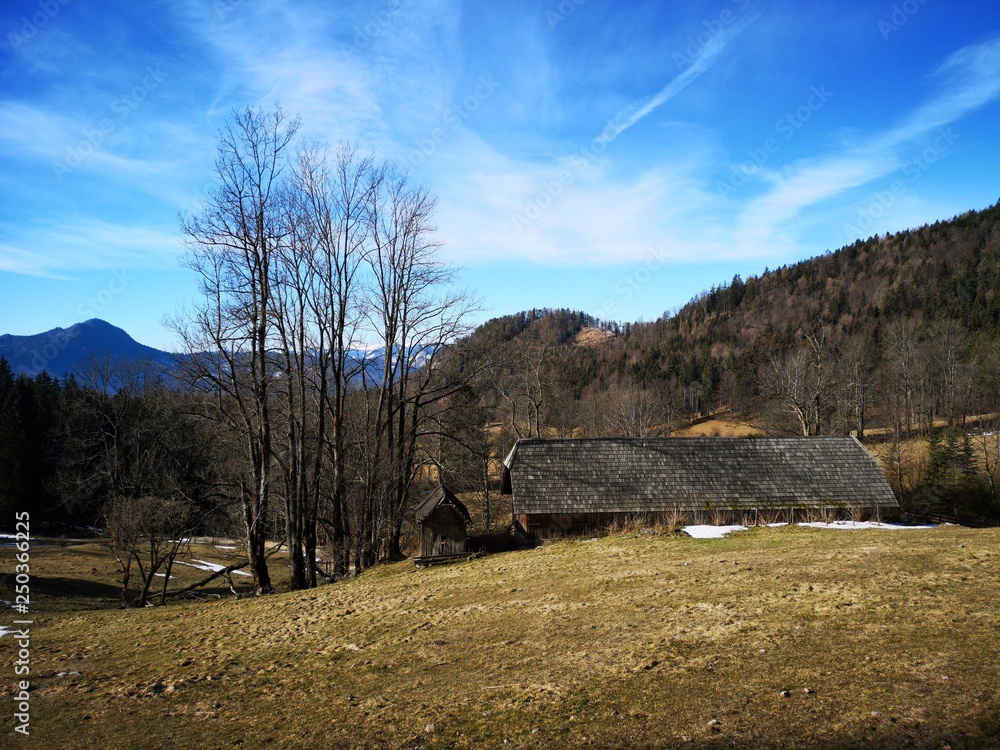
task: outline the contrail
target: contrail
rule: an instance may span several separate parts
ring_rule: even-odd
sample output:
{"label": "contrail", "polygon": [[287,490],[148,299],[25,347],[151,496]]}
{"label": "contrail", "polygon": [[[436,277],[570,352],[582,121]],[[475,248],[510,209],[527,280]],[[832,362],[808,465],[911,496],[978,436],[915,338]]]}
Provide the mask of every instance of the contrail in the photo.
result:
{"label": "contrail", "polygon": [[758,13],[732,25],[710,41],[701,51],[689,67],[671,81],[653,96],[637,101],[622,110],[612,118],[602,132],[602,138],[606,143],[610,143],[626,130],[682,91],[711,66],[732,39],[736,37],[761,15]]}

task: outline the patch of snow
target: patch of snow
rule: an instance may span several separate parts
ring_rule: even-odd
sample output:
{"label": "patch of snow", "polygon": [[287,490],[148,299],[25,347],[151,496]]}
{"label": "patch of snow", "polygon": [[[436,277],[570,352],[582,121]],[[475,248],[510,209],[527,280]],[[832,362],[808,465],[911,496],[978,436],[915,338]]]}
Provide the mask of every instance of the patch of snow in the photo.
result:
{"label": "patch of snow", "polygon": [[774,528],[783,527],[789,525],[788,522],[778,522],[774,523],[770,523],[766,525],[769,528]]}
{"label": "patch of snow", "polygon": [[212,546],[217,549],[228,550],[236,550],[237,548],[236,546],[222,545],[217,544]]}
{"label": "patch of snow", "polygon": [[835,521],[830,523],[820,522],[803,522],[798,524],[799,526],[817,528],[860,529],[887,529],[892,530],[909,529],[916,530],[937,528],[938,524],[920,525],[909,525],[893,524],[878,522],[871,522]]}
{"label": "patch of snow", "polygon": [[[217,572],[226,568],[227,566],[209,562],[202,560],[194,559],[191,563],[178,560],[174,564],[179,564],[210,572]],[[236,570],[232,573],[245,576],[252,577],[252,574],[240,570]]]}
{"label": "patch of snow", "polygon": [[748,527],[741,525],[722,526],[706,525],[692,525],[683,527],[682,531],[694,538],[700,539],[721,538],[732,532],[747,531]]}

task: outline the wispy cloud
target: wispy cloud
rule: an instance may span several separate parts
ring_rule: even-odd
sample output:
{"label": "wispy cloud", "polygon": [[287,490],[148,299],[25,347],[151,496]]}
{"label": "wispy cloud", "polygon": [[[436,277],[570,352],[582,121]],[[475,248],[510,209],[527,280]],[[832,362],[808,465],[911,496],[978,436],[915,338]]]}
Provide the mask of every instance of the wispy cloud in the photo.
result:
{"label": "wispy cloud", "polygon": [[457,69],[458,11],[454,0],[425,0],[419,2],[348,5],[266,3],[262,6],[245,2],[237,5],[221,19],[208,12],[204,3],[192,1],[183,6],[183,18],[189,33],[198,39],[215,72],[209,84],[214,91],[208,117],[218,122],[228,116],[231,109],[249,103],[267,107],[278,101],[290,114],[301,115],[307,135],[331,141],[355,141],[386,153],[403,149],[396,141],[408,127],[420,128],[419,122],[444,106],[451,79]]}
{"label": "wispy cloud", "polygon": [[645,259],[653,247],[670,245],[669,256],[684,258],[688,241],[695,241],[698,233],[686,224],[688,215],[698,215],[715,201],[715,195],[707,191],[697,174],[705,152],[693,148],[685,159],[649,167],[638,174],[616,172],[611,164],[592,164],[522,233],[514,234],[507,217],[521,206],[525,195],[540,185],[555,184],[563,164],[538,164],[510,157],[467,133],[457,134],[450,153],[441,159],[442,181],[448,188],[441,191],[438,221],[447,256],[460,263],[476,263],[500,258],[514,262],[526,261],[546,265],[601,265]]}
{"label": "wispy cloud", "polygon": [[64,278],[75,271],[116,268],[122,266],[148,268],[172,267],[183,251],[177,231],[141,225],[120,224],[93,219],[82,219],[71,223],[61,223],[48,228],[24,232],[0,244],[0,271],[45,277]]}
{"label": "wispy cloud", "polygon": [[806,209],[845,191],[859,187],[892,173],[905,165],[902,148],[943,128],[1000,97],[1000,36],[982,43],[965,47],[950,56],[936,71],[934,78],[941,81],[939,92],[885,131],[874,134],[837,154],[798,161],[785,169],[782,175],[770,175],[771,187],[764,195],[748,203],[741,212],[736,233],[741,242],[753,244],[762,242]]}
{"label": "wispy cloud", "polygon": [[655,94],[632,104],[613,117],[604,133],[604,138],[609,143],[685,89],[712,66],[731,41],[740,34],[759,17],[759,13],[736,21],[711,38],[682,72]]}

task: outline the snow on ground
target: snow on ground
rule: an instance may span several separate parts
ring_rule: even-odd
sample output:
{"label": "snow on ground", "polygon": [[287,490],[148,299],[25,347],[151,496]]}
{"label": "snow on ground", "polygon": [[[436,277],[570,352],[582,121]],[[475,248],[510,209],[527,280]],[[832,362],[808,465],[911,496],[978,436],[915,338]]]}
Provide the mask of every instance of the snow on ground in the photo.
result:
{"label": "snow on ground", "polygon": [[692,525],[683,527],[683,531],[693,538],[703,539],[716,538],[720,538],[732,532],[743,531],[747,531],[748,527],[741,525],[724,526],[704,525]]}
{"label": "snow on ground", "polygon": [[[196,559],[191,562],[186,562],[175,559],[175,564],[179,564],[210,572],[217,572],[223,570],[227,566]],[[239,570],[233,571],[234,574],[252,577],[252,574]]]}
{"label": "snow on ground", "polygon": [[797,524],[800,526],[816,528],[861,529],[888,529],[892,530],[905,529],[928,529],[937,528],[937,524],[923,525],[909,525],[893,524],[878,522],[870,522],[836,521],[831,523],[817,522],[804,522]]}
{"label": "snow on ground", "polygon": [[[936,528],[937,524],[925,525],[905,525],[876,522],[870,522],[836,521],[831,523],[819,522],[803,522],[796,525],[807,527],[818,528],[845,529],[929,529]],[[712,538],[721,538],[732,532],[745,531],[749,528],[741,525],[727,526],[699,525],[684,526],[683,531],[693,538],[705,539]],[[784,523],[773,523],[766,526],[771,527],[781,527],[789,524]]]}

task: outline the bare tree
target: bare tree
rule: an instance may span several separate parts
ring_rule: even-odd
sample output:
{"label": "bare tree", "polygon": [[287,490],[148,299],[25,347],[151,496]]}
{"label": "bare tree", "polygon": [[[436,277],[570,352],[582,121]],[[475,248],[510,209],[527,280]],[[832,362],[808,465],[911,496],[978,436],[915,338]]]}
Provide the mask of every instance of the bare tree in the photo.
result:
{"label": "bare tree", "polygon": [[488,369],[493,387],[505,405],[506,419],[506,430],[513,439],[540,437],[542,430],[542,417],[553,387],[549,367],[551,356],[551,348],[548,344],[531,340],[517,340],[506,346],[495,356]]}
{"label": "bare tree", "polygon": [[939,323],[932,328],[927,346],[926,370],[935,374],[939,389],[941,403],[940,408],[951,427],[955,427],[960,423],[964,426],[971,407],[973,381],[972,374],[975,364],[970,345],[969,337],[961,323],[955,320],[947,320]]}
{"label": "bare tree", "polygon": [[603,414],[605,428],[604,433],[613,437],[641,438],[654,436],[660,433],[664,419],[661,413],[661,402],[647,389],[619,385],[607,394]]}
{"label": "bare tree", "polygon": [[[109,546],[118,564],[122,583],[122,597],[126,604],[145,607],[149,601],[154,579],[159,573],[164,579],[160,595],[160,603],[164,603],[175,557],[199,522],[194,506],[187,500],[180,498],[114,496],[105,507],[103,515],[109,531]],[[137,592],[133,588],[134,575],[137,571],[139,580]]]}
{"label": "bare tree", "polygon": [[[296,188],[302,205],[301,222],[303,241],[312,246],[311,265],[315,280],[314,293],[308,303],[318,331],[315,343],[316,386],[320,406],[317,425],[329,463],[330,492],[327,523],[334,551],[333,574],[345,575],[349,567],[347,401],[350,385],[361,373],[354,352],[365,301],[361,285],[363,262],[367,256],[371,225],[368,212],[373,192],[379,188],[383,170],[375,165],[371,156],[359,156],[355,147],[340,145],[332,165],[326,152],[316,149],[302,150],[296,175]],[[306,528],[307,575],[315,582],[316,520],[319,514],[320,490],[318,478],[322,456],[316,455],[314,471],[317,478],[312,490],[310,511],[313,521]]]}
{"label": "bare tree", "polygon": [[887,389],[895,402],[894,417],[897,424],[895,428],[904,435],[911,434],[914,417],[914,394],[917,376],[918,340],[916,326],[910,321],[899,321],[890,327],[885,338],[885,357],[887,369]]}
{"label": "bare tree", "polygon": [[780,358],[771,357],[760,373],[760,387],[762,394],[776,401],[782,410],[794,416],[800,432],[805,436],[813,435],[817,422],[818,389],[814,369],[814,359],[812,353],[804,348]]}
{"label": "bare tree", "polygon": [[181,220],[190,249],[184,263],[198,274],[204,299],[187,320],[175,325],[189,355],[186,361],[189,382],[215,396],[213,415],[242,438],[247,466],[240,490],[249,563],[258,594],[273,590],[265,556],[273,464],[271,387],[273,368],[269,352],[273,337],[275,305],[273,290],[276,256],[280,247],[289,240],[288,214],[283,203],[283,187],[289,147],[300,123],[289,119],[278,106],[271,114],[250,107],[233,113],[232,120],[220,133],[215,165],[217,184],[203,210]]}
{"label": "bare tree", "polygon": [[1000,467],[1000,421],[995,417],[988,420],[983,420],[970,442],[975,448],[989,487],[992,504],[997,507],[999,497],[997,484],[998,480],[997,474]]}
{"label": "bare tree", "polygon": [[290,240],[276,247],[274,262],[274,281],[272,287],[275,329],[277,337],[276,355],[280,376],[273,379],[274,393],[282,407],[276,415],[283,427],[283,446],[274,453],[283,478],[285,535],[291,566],[290,588],[297,590],[308,586],[304,545],[312,487],[319,479],[319,471],[314,471],[313,456],[320,455],[317,431],[317,411],[314,394],[314,353],[321,344],[313,337],[317,330],[310,317],[315,281],[311,259],[313,246],[308,235],[301,231],[304,208],[295,191],[289,191],[286,202]]}
{"label": "bare tree", "polygon": [[997,341],[984,338],[980,341],[979,354],[975,359],[973,368],[978,394],[979,426],[972,439],[975,450],[988,484],[994,510],[1000,511],[1000,492],[997,473],[1000,468],[1000,350],[997,346]]}
{"label": "bare tree", "polygon": [[879,355],[862,337],[856,337],[849,340],[840,347],[836,363],[840,387],[838,391],[842,401],[842,420],[848,425],[852,424],[859,440],[864,440],[869,413],[875,390],[875,375],[879,361]]}
{"label": "bare tree", "polygon": [[387,167],[377,189],[369,194],[368,212],[371,248],[365,259],[369,277],[368,326],[381,346],[381,366],[376,390],[369,469],[382,472],[377,482],[373,476],[364,484],[371,497],[366,503],[369,515],[381,504],[378,514],[389,529],[385,550],[367,549],[355,562],[363,566],[377,554],[398,555],[403,514],[413,481],[420,468],[417,451],[426,407],[446,397],[459,386],[439,365],[449,343],[468,332],[466,320],[476,303],[463,291],[454,289],[454,268],[438,259],[432,219],[436,201],[424,188],[411,186],[405,176]]}

